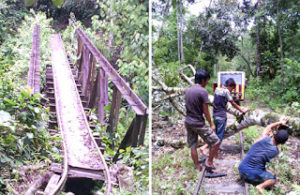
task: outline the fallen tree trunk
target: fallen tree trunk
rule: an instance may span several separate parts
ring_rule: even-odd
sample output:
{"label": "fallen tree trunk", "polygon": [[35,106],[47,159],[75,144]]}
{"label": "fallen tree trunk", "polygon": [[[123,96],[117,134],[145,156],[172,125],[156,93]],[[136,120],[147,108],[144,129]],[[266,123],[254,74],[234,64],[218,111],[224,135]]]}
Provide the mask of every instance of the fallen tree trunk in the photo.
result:
{"label": "fallen tree trunk", "polygon": [[[225,138],[229,137],[250,126],[252,126],[256,125],[265,127],[271,123],[279,121],[280,117],[281,118],[286,116],[282,115],[272,112],[267,112],[263,110],[259,109],[257,109],[253,111],[250,111],[243,116],[243,118],[240,122],[236,121],[232,124],[231,125],[226,127],[226,131],[224,135]],[[161,82],[156,82],[161,86],[159,87],[155,87],[154,90],[158,91],[162,91],[166,93],[171,97],[180,96],[184,95],[185,89],[186,88],[175,88],[164,86],[166,85]],[[291,118],[290,119],[287,124],[289,128],[288,130],[290,135],[300,138],[300,118]],[[237,110],[232,107],[230,103],[228,103],[227,106],[227,112],[234,115],[240,117],[242,114]],[[209,99],[211,104],[212,104],[214,97],[211,95],[209,95]],[[183,109],[182,111],[183,115],[185,115],[185,111]],[[154,102],[158,102],[162,100],[156,100],[158,101],[154,101]],[[155,82],[158,79],[154,79]],[[164,100],[166,99],[164,96]],[[184,103],[183,101],[182,104]]]}
{"label": "fallen tree trunk", "polygon": [[[263,111],[263,110],[258,109],[254,111],[251,111],[244,116],[243,120],[239,123],[236,121],[231,125],[227,127],[226,126],[226,131],[224,135],[225,138],[230,136],[250,126],[256,125],[265,127],[270,124],[279,121],[280,117],[281,118],[285,116],[276,113]],[[290,135],[300,138],[300,119],[298,118],[290,118],[290,119],[287,124],[288,127],[288,131]]]}

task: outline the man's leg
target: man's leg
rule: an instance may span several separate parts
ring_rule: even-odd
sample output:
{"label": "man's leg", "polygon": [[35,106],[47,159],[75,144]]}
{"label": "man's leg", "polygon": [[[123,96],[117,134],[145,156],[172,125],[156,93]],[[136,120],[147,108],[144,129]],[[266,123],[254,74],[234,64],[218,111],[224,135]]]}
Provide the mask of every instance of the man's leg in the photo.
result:
{"label": "man's leg", "polygon": [[270,186],[274,185],[276,182],[277,181],[273,179],[269,179],[267,180],[266,180],[262,183],[256,186],[257,191],[261,194],[263,194],[263,189]]}
{"label": "man's leg", "polygon": [[204,145],[201,147],[200,146],[200,151],[202,154],[203,155],[207,157],[208,157],[208,152],[207,154],[206,150],[208,147],[208,145],[206,144]]}
{"label": "man's leg", "polygon": [[200,166],[198,160],[198,155],[197,148],[191,148],[191,155],[194,163],[196,167],[196,169],[200,171]]}
{"label": "man's leg", "polygon": [[220,145],[220,141],[217,135],[216,134],[209,126],[205,125],[203,126],[198,128],[199,135],[201,136],[204,141],[208,144],[210,148],[209,153],[209,157],[206,166],[210,167],[214,167],[213,163],[213,159],[219,149]]}
{"label": "man's leg", "polygon": [[207,166],[212,167],[214,167],[213,162],[213,160],[218,152],[219,148],[221,143],[216,144],[215,146],[211,147],[209,151],[209,155],[207,163]]}
{"label": "man's leg", "polygon": [[200,170],[200,167],[198,161],[198,155],[197,151],[198,139],[198,135],[194,129],[196,127],[192,127],[186,124],[185,124],[187,132],[187,144],[188,142],[190,149],[191,147],[191,156],[197,170]]}
{"label": "man's leg", "polygon": [[220,146],[224,136],[226,125],[227,119],[225,118],[220,117],[216,117],[214,118],[214,122],[216,129],[217,130],[215,130],[218,137],[220,141],[220,144],[218,149],[215,154],[214,158],[216,159],[218,158],[218,154]]}

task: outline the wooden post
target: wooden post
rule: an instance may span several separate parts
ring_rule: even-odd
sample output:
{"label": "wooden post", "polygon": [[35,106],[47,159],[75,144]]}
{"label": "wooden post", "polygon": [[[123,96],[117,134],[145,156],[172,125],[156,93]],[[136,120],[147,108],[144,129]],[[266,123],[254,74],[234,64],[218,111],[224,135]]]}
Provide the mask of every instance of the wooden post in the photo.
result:
{"label": "wooden post", "polygon": [[82,84],[83,80],[84,66],[84,56],[86,48],[85,44],[84,46],[83,44],[81,51],[80,55],[81,55],[78,64],[79,62],[78,67],[78,78],[80,83]]}
{"label": "wooden post", "polygon": [[110,109],[109,124],[107,130],[111,135],[116,131],[118,123],[119,118],[119,114],[121,103],[121,93],[117,88],[115,85],[114,88],[112,96],[111,111]]}
{"label": "wooden post", "polygon": [[138,140],[139,136],[139,134],[143,125],[143,117],[145,116],[140,115],[136,115],[136,117],[133,129],[132,136],[132,147],[137,147]]}
{"label": "wooden post", "polygon": [[79,72],[81,68],[82,58],[82,54],[83,46],[81,38],[78,36],[78,44],[77,53],[77,57],[80,56],[80,58],[78,61],[77,59],[76,66]]}
{"label": "wooden post", "polygon": [[82,71],[83,69],[82,76],[82,95],[86,96],[87,93],[88,83],[90,68],[90,61],[89,56],[90,52],[86,47],[85,50],[83,52],[83,64]]}
{"label": "wooden post", "polygon": [[97,107],[100,97],[100,91],[99,93],[100,86],[99,88],[100,82],[100,68],[98,68],[97,71],[96,80],[94,85],[93,86],[93,90],[91,91],[91,95],[90,100],[88,106],[90,108],[97,108],[98,110],[98,105]]}
{"label": "wooden post", "polygon": [[139,135],[139,140],[138,144],[141,145],[145,144],[144,143],[144,140],[146,129],[148,115],[144,115],[142,121],[142,123]]}
{"label": "wooden post", "polygon": [[89,90],[88,97],[87,102],[88,100],[88,106],[90,102],[90,101],[92,97],[93,90],[95,81],[95,67],[96,63],[95,65],[96,62],[93,55],[91,55],[91,79],[89,85]]}
{"label": "wooden post", "polygon": [[99,91],[99,107],[98,105],[99,112],[98,116],[101,123],[102,124],[104,124],[104,106],[107,105],[105,99],[108,93],[107,88],[107,77],[104,70],[101,68],[98,69],[99,81],[99,85],[97,90]]}

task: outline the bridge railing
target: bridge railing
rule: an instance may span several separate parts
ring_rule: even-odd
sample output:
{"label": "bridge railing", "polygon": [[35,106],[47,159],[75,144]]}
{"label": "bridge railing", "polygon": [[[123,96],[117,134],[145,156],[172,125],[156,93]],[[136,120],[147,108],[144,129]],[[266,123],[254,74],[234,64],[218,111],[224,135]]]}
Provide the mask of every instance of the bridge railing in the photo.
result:
{"label": "bridge railing", "polygon": [[[118,149],[124,149],[129,146],[135,147],[139,145],[143,145],[145,134],[148,114],[148,110],[146,106],[127,84],[110,63],[94,45],[79,27],[76,31],[78,42],[77,55],[80,57],[76,64],[78,75],[78,80],[81,85],[81,94],[89,108],[96,108],[99,121],[104,124],[104,119],[105,113],[104,106],[108,105],[108,77],[117,89],[118,92],[112,95],[112,100],[110,112],[109,123],[111,125],[116,124],[118,120],[118,114],[121,102],[121,96],[124,98],[135,112],[136,116],[132,121]],[[114,161],[117,160],[118,153],[114,156]],[[96,63],[100,65],[100,67],[96,68]]]}
{"label": "bridge railing", "polygon": [[31,88],[32,90],[31,94],[41,93],[40,92],[40,58],[39,39],[39,27],[40,26],[36,25],[33,32],[32,48],[31,52],[31,56],[28,74],[27,86]]}

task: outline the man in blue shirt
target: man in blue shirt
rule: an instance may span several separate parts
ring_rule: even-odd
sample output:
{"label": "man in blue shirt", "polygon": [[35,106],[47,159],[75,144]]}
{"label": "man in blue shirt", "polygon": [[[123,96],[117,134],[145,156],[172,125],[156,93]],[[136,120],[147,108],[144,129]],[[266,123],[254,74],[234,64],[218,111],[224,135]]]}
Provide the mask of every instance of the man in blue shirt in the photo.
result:
{"label": "man in blue shirt", "polygon": [[[258,141],[251,146],[246,156],[243,160],[239,166],[239,172],[241,177],[247,182],[252,184],[257,185],[256,188],[260,194],[263,194],[263,189],[270,186],[275,184],[276,180],[276,176],[266,170],[265,166],[267,162],[269,162],[275,157],[279,154],[279,149],[278,151],[277,145],[285,143],[288,139],[288,132],[282,128],[287,124],[288,118],[284,118],[278,122],[272,124],[266,127],[262,133]],[[270,135],[271,131],[274,127],[278,132],[272,137]]]}

